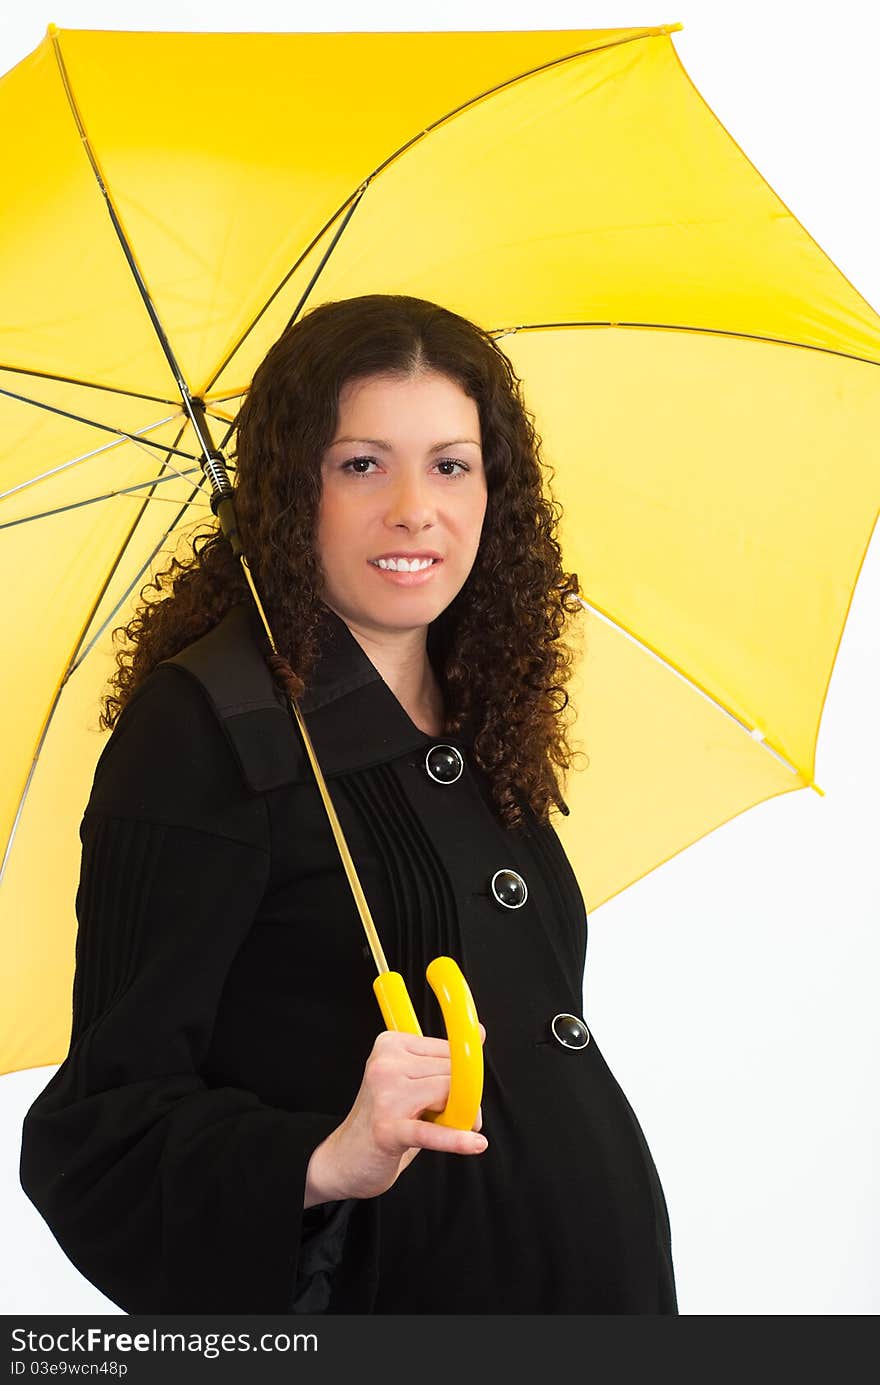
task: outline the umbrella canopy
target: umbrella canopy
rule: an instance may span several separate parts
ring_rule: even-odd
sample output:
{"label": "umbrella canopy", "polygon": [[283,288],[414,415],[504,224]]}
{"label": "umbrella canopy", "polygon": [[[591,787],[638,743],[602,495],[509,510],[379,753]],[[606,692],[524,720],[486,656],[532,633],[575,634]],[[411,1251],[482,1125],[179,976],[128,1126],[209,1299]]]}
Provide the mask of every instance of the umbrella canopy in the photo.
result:
{"label": "umbrella canopy", "polygon": [[215,438],[225,435],[257,365],[290,318],[325,300],[376,292],[405,293],[439,302],[493,331],[520,375],[552,472],[566,569],[579,573],[584,653],[569,692],[578,713],[572,737],[590,761],[566,786],[570,815],[555,822],[590,911],[749,806],[813,782],[819,719],[843,625],[878,509],[880,317],[829,260],[724,129],[682,69],[668,27],[485,33],[138,34],[51,30],[36,51],[0,81],[0,126],[6,134],[0,244],[0,571],[7,596],[1,620],[9,670],[3,689],[0,1071],[61,1061],[69,1043],[80,820],[105,735],[97,727],[99,699],[115,662],[111,630],[127,621],[149,576],[215,518],[180,386],[204,402]]}

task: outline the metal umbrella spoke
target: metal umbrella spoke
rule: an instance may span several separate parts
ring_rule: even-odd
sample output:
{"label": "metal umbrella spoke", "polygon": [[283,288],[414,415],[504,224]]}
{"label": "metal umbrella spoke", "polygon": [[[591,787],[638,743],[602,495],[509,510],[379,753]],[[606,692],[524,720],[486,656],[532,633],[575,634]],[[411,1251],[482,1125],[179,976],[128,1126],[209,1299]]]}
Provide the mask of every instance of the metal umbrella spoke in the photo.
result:
{"label": "metal umbrella spoke", "polygon": [[289,320],[288,326],[297,318],[326,262],[367,188],[383,171],[415,144],[451,120],[495,94],[552,68],[587,56],[607,47],[613,47],[681,29],[680,24],[645,29],[641,32],[607,40],[531,67],[471,96],[465,101],[439,116],[426,127],[418,131],[396,148],[369,173],[355,193],[345,200],[327,220],[283,277],[218,366],[205,387],[207,392],[240,349],[286,284],[327,230],[351,201],[351,206]]}
{"label": "metal umbrella spoke", "polygon": [[856,353],[793,339],[685,323],[624,321],[620,320],[563,320],[565,321],[525,323],[493,330],[489,334],[497,340],[508,336],[532,331],[572,329],[617,329],[650,330],[675,333],[691,333],[717,337],[731,338],[818,352],[878,367],[880,362]]}
{"label": "metal umbrella spoke", "polygon": [[756,724],[747,722],[714,694],[709,691],[694,677],[684,671],[646,640],[593,602],[586,600],[579,592],[576,598],[583,609],[592,613],[658,663],[730,720],[763,749],[769,753],[792,774],[799,776],[805,786],[813,789],[822,798],[826,794],[808,772],[795,765],[769,742],[766,735]]}
{"label": "metal umbrella spoke", "polygon": [[[45,481],[74,466],[111,451],[128,441],[136,441],[142,438],[144,434],[162,426],[181,416],[178,409],[174,414],[151,424],[131,435],[121,436],[114,441],[67,460],[0,493],[0,502],[17,493],[41,482]],[[189,474],[177,471],[178,475]]]}
{"label": "metal umbrella spoke", "polygon": [[[64,685],[83,661],[114,617],[127,600],[178,522],[191,506],[191,500],[180,507],[175,521],[167,527],[158,543],[154,546],[147,558],[95,634],[74,661],[70,663],[57,688],[40,733],[29,770],[17,807],[0,867],[0,885],[2,883],[16,833],[39,760],[40,754],[60,700]],[[193,490],[194,495],[201,486],[201,482]]]}
{"label": "metal umbrella spoke", "polygon": [[194,485],[189,498],[179,505],[178,512],[173,521],[168,525],[131,582],[114,605],[92,638],[70,665],[68,676],[75,672],[125,603],[138,582],[149,567],[167,540],[191,509],[210,509],[209,505],[201,505],[192,498],[203,489],[207,478],[203,474],[198,483]]}
{"label": "metal umbrella spoke", "polygon": [[[111,433],[120,438],[165,452],[169,451],[168,445],[151,441],[121,428],[99,422],[47,403],[0,387],[0,394],[7,397],[95,429]],[[196,457],[189,453],[176,448],[171,448],[173,453],[190,461],[197,461]]]}
{"label": "metal umbrella spoke", "polygon": [[253,318],[234,345],[216,368],[205,387],[206,393],[220,376],[248,338],[259,322],[293,275],[347,205],[348,210],[322,257],[290,318],[289,323],[298,317],[316,282],[364,194],[369,183],[369,178],[359,188],[355,194],[338,208],[314,236]]}
{"label": "metal umbrella spoke", "polygon": [[[132,248],[123,229],[118,213],[95,154],[75,98],[60,48],[57,33],[52,33],[53,50],[70,110],[118,240],[162,349],[179,389],[185,412],[195,432],[212,485],[217,492],[223,489],[222,482],[217,475],[213,448],[206,434],[204,405],[197,407],[152,299]],[[198,460],[190,455],[189,460]]]}
{"label": "metal umbrella spoke", "polygon": [[15,374],[76,386],[88,390],[93,390],[117,394],[125,397],[174,406],[175,400],[126,388],[54,373],[11,364],[0,363],[0,372]]}
{"label": "metal umbrella spoke", "polygon": [[[121,543],[106,575],[83,621],[70,658],[64,671],[57,684],[38,737],[27,776],[20,795],[0,868],[0,885],[2,883],[16,833],[45,741],[66,683],[83,661],[126,601],[170,535],[188,512],[205,479],[203,474],[185,502],[179,506],[177,516],[165,529],[161,536],[87,645],[82,644],[84,636],[124,556],[129,549],[138,525],[146,510],[147,497]],[[182,426],[174,442],[179,441],[184,430]],[[159,484],[164,478],[158,477],[152,484]]]}
{"label": "metal umbrella spoke", "polygon": [[[199,473],[204,475],[201,467],[193,467],[184,472],[175,471],[167,476],[157,477],[99,495],[26,516],[10,521],[0,523],[0,530],[12,528],[22,524],[35,521],[118,497],[133,496],[138,499],[138,493],[145,488],[158,486]],[[152,494],[145,498],[151,503],[157,502],[179,504],[177,500],[169,497]],[[203,506],[195,502],[190,502],[191,508],[202,508],[210,510],[210,504],[206,502]]]}

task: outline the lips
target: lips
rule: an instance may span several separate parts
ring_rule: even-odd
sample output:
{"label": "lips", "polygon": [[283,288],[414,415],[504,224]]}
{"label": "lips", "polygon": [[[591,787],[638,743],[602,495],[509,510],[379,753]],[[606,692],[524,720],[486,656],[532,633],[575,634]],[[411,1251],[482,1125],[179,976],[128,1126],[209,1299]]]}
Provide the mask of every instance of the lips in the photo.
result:
{"label": "lips", "polygon": [[398,570],[380,567],[377,561],[368,561],[368,564],[379,577],[394,586],[405,587],[421,585],[432,580],[434,574],[442,564],[442,560],[436,560],[423,568],[415,570]]}
{"label": "lips", "polygon": [[[429,567],[417,569],[427,571],[442,564],[442,558],[431,554],[423,555],[393,555],[394,560],[404,560],[408,563],[414,562],[423,563],[429,562]],[[401,569],[387,569],[379,568],[380,563],[392,561],[391,555],[387,558],[383,555],[378,558],[368,560],[368,564],[381,570],[396,570],[409,572],[411,568]]]}
{"label": "lips", "polygon": [[416,560],[432,559],[436,561],[442,561],[442,557],[437,552],[430,550],[418,552],[389,552],[381,555],[377,555],[368,561],[374,563],[380,560],[386,560],[404,558],[409,561]]}

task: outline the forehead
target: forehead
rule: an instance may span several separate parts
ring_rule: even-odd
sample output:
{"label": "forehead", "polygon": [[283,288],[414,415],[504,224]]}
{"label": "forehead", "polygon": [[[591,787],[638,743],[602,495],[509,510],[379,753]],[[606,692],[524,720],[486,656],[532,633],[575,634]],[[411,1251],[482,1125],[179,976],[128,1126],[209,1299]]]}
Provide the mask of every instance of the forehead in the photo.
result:
{"label": "forehead", "polygon": [[347,380],[340,390],[337,411],[338,431],[360,436],[388,436],[388,430],[394,422],[407,431],[415,431],[421,424],[426,430],[441,420],[459,429],[463,436],[479,439],[479,412],[476,401],[467,394],[458,382],[438,372],[428,371],[405,377],[371,376]]}

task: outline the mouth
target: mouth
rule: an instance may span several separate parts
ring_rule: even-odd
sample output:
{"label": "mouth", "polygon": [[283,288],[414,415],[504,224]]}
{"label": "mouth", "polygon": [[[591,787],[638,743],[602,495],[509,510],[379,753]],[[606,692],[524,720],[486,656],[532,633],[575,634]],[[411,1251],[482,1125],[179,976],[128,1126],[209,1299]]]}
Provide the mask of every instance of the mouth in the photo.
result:
{"label": "mouth", "polygon": [[379,559],[368,560],[368,565],[384,580],[399,586],[416,586],[421,585],[430,580],[444,560],[440,558],[433,558],[429,565],[422,569],[413,571],[407,570],[400,571],[390,568],[382,568],[378,566]]}

